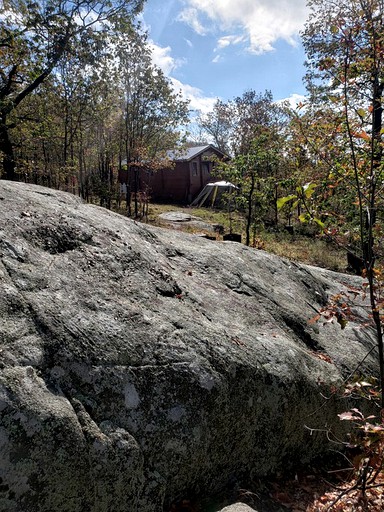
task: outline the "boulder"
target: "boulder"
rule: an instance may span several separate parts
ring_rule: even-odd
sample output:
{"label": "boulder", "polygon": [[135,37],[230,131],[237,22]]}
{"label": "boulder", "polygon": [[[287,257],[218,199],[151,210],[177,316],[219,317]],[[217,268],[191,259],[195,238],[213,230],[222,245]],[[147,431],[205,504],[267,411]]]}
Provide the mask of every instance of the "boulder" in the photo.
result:
{"label": "boulder", "polygon": [[245,504],[241,503],[235,503],[235,504],[228,506],[220,510],[222,511],[219,512],[255,512],[255,509],[252,508]]}
{"label": "boulder", "polygon": [[85,204],[73,195],[32,185],[0,181],[0,344],[0,511],[5,512],[123,512],[156,512],[169,509],[172,502],[194,495],[214,496],[231,483],[266,475],[308,462],[329,448],[325,434],[312,429],[338,428],[337,415],[347,404],[323,397],[365,358],[361,371],[377,373],[374,351],[367,355],[375,341],[372,332],[359,324],[365,310],[356,304],[355,318],[343,331],[336,323],[320,326],[308,322],[331,296],[351,284],[358,286],[362,279],[302,265],[232,242],[214,242],[188,234],[143,225],[96,206]]}

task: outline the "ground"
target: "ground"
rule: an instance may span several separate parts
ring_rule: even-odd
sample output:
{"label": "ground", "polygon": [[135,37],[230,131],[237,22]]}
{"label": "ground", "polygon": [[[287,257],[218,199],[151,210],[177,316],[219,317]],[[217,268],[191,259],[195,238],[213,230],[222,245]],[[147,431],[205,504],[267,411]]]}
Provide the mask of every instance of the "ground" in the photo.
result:
{"label": "ground", "polygon": [[[292,479],[280,478],[269,481],[255,483],[253,490],[239,489],[230,496],[223,506],[235,502],[243,502],[260,512],[382,512],[384,508],[384,498],[383,493],[384,479],[382,475],[376,480],[375,487],[367,491],[364,498],[361,491],[352,490],[356,481],[352,478],[343,482],[342,471],[339,475],[337,479],[331,469],[328,475],[319,471],[315,470],[307,474],[295,475]],[[212,512],[218,510],[218,506],[201,503],[197,500],[184,499],[172,506],[169,512]]]}

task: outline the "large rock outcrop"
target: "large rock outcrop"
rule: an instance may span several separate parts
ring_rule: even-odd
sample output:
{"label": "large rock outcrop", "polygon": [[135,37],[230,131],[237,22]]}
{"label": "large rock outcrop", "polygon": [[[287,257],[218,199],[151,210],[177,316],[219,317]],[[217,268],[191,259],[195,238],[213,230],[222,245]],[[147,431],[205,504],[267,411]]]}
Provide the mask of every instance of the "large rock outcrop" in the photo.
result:
{"label": "large rock outcrop", "polygon": [[[0,181],[0,337],[0,511],[5,512],[159,512],[170,502],[197,492],[208,497],[244,475],[261,476],[310,459],[327,449],[325,435],[311,432],[305,427],[321,428],[337,423],[336,413],[346,405],[322,397],[364,358],[375,341],[369,331],[351,323],[342,331],[337,325],[313,326],[307,322],[331,295],[357,279],[298,264],[231,242],[213,242],[195,236],[143,225],[95,206],[86,205],[72,195],[35,186]],[[374,353],[364,361],[365,371],[376,372]]]}

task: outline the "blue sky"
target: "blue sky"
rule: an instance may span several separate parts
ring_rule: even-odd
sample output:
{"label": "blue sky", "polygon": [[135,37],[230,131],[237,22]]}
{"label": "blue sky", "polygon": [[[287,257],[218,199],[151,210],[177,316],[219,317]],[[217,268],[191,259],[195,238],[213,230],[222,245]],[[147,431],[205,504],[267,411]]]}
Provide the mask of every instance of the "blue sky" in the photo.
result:
{"label": "blue sky", "polygon": [[191,108],[205,112],[211,109],[215,100],[219,98],[225,101],[240,95],[249,88],[261,93],[269,89],[276,100],[301,98],[305,91],[302,81],[305,71],[304,65],[305,55],[300,42],[299,31],[303,29],[307,15],[306,0],[147,0],[142,17],[144,25],[148,30],[153,49],[153,59],[172,81],[176,89],[180,89],[191,102]]}

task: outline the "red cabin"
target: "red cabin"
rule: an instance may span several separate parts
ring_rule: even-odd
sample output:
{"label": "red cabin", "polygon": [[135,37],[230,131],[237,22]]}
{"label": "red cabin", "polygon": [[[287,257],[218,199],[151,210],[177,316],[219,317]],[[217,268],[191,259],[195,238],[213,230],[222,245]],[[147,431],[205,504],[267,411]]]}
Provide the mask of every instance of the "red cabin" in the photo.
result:
{"label": "red cabin", "polygon": [[168,157],[175,165],[171,168],[166,168],[155,171],[135,168],[131,166],[130,171],[124,170],[119,173],[119,180],[122,193],[126,193],[127,187],[129,183],[132,192],[144,192],[148,193],[152,201],[155,200],[184,204],[188,204],[197,196],[207,183],[217,180],[217,177],[211,175],[216,159],[226,159],[229,157],[223,153],[212,145],[205,145],[203,146],[192,147],[177,151],[172,151],[168,152]]}

